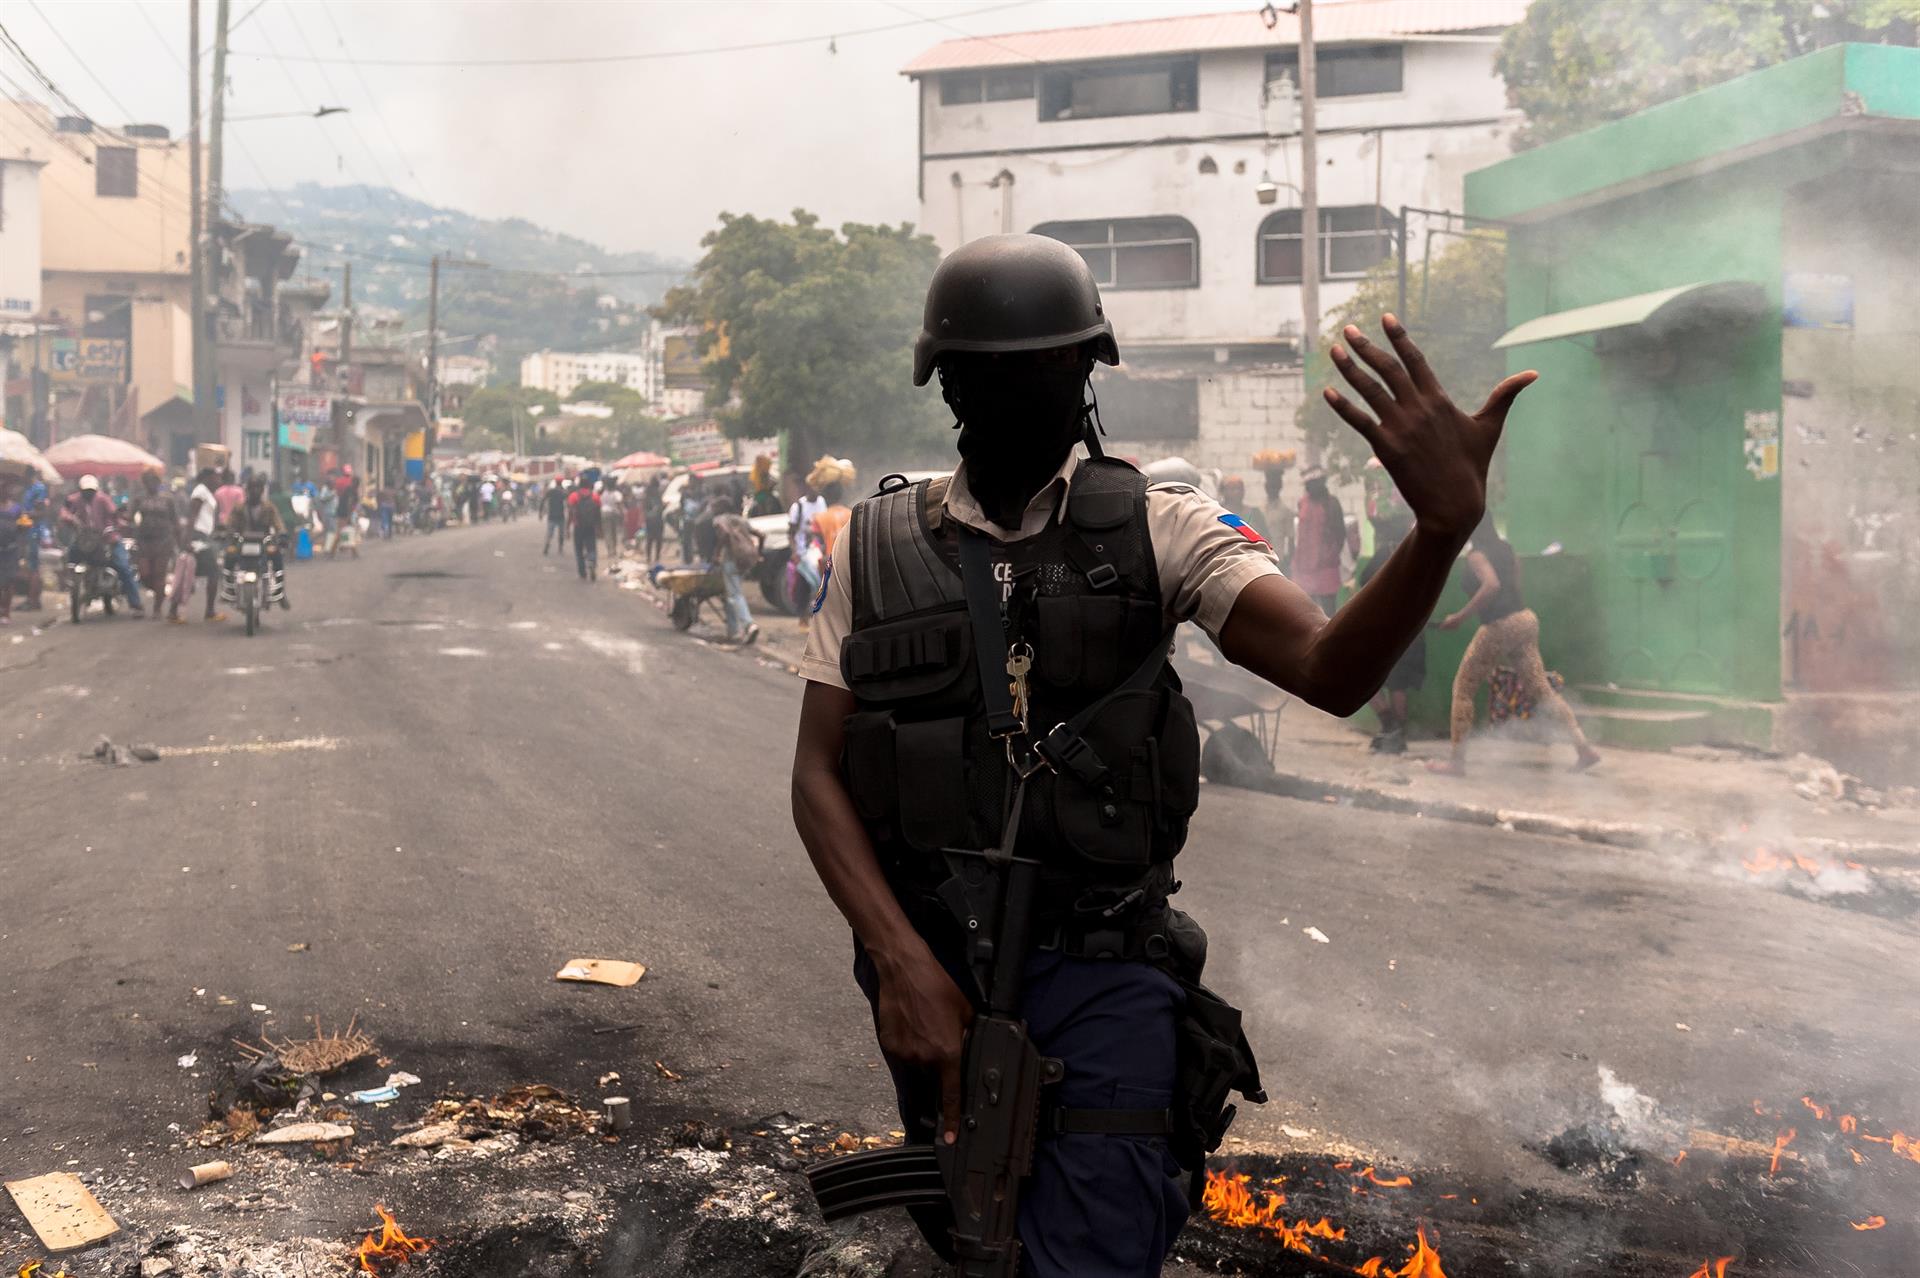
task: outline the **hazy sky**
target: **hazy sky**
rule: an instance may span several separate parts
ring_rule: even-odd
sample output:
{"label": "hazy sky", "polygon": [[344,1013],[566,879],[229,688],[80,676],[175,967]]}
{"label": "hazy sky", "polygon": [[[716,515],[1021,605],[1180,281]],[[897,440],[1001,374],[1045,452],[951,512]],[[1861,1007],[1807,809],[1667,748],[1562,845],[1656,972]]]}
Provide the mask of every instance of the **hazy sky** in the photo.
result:
{"label": "hazy sky", "polygon": [[[232,0],[227,185],[287,187],[298,181],[390,183],[419,198],[489,216],[517,215],[615,247],[691,256],[719,210],[782,216],[799,205],[833,222],[914,220],[914,92],[897,70],[920,50],[949,37],[1256,7],[1242,0],[656,0]],[[3,0],[0,22],[65,93],[103,123],[156,122],[185,130],[187,5],[183,0]],[[514,67],[383,67],[376,60],[487,59],[667,52],[798,39],[788,47],[603,64]],[[310,110],[322,104],[351,107],[345,116],[247,121],[246,116]],[[29,81],[11,52],[0,56],[0,92]],[[202,24],[210,43],[215,0],[202,0]],[[313,55],[357,63],[315,64]]]}

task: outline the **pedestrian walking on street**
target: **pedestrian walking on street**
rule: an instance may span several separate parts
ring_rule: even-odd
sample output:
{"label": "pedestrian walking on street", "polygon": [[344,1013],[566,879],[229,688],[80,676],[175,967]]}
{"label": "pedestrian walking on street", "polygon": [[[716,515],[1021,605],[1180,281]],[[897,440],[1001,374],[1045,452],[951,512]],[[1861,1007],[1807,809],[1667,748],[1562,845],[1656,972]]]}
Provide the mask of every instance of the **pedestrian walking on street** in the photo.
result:
{"label": "pedestrian walking on street", "polygon": [[[853,931],[855,976],[871,1008],[910,1144],[939,1144],[964,1175],[953,1199],[1004,1203],[1017,1239],[935,1206],[916,1208],[915,1222],[943,1257],[1017,1254],[1027,1278],[1145,1278],[1159,1273],[1230,1118],[1229,1092],[1265,1099],[1237,1012],[1201,985],[1205,933],[1167,900],[1201,786],[1194,713],[1167,662],[1176,625],[1191,619],[1237,664],[1336,716],[1363,706],[1425,623],[1484,507],[1486,472],[1510,405],[1534,374],[1506,378],[1475,415],[1456,407],[1395,317],[1382,318],[1391,351],[1350,326],[1330,356],[1372,413],[1329,388],[1325,401],[1379,453],[1419,518],[1414,532],[1332,618],[1281,572],[1269,546],[1243,519],[1185,483],[1156,484],[1102,451],[1086,388],[1095,361],[1117,365],[1120,352],[1087,262],[1069,247],[1040,235],[989,235],[955,249],[934,272],[913,365],[917,386],[936,375],[959,424],[960,464],[949,477],[897,487],[861,501],[836,546],[803,661],[804,695],[792,776],[794,820],[818,874]],[[1060,1062],[1061,1078],[1043,1091],[1030,1160],[1008,1145],[1007,1070],[1040,1069],[1038,1056]]]}
{"label": "pedestrian walking on street", "polygon": [[[1335,609],[1343,579],[1342,556],[1350,547],[1342,504],[1328,489],[1326,470],[1316,465],[1303,473],[1305,491],[1299,503],[1295,532],[1295,546],[1290,576],[1328,614]],[[1351,548],[1357,553],[1357,542]]]}
{"label": "pedestrian walking on street", "polygon": [[691,476],[683,489],[680,506],[680,534],[683,564],[692,565],[699,561],[696,553],[695,526],[707,509],[707,493],[700,475]]}
{"label": "pedestrian walking on street", "polygon": [[560,552],[565,553],[567,536],[567,493],[561,479],[557,476],[548,482],[542,500],[546,518],[546,530],[543,542],[543,556],[548,554],[557,534]]}
{"label": "pedestrian walking on street", "polygon": [[1525,696],[1561,725],[1578,752],[1573,771],[1584,771],[1599,762],[1600,756],[1584,736],[1573,710],[1549,680],[1539,648],[1539,622],[1536,614],[1523,603],[1520,564],[1510,544],[1497,533],[1490,514],[1482,519],[1468,544],[1467,565],[1469,576],[1462,584],[1472,594],[1466,606],[1439,622],[1440,629],[1453,630],[1476,613],[1481,623],[1470,640],[1453,681],[1450,723],[1451,753],[1446,761],[1428,761],[1430,771],[1457,776],[1465,772],[1466,743],[1475,721],[1475,692],[1500,666],[1515,670]]}
{"label": "pedestrian walking on street", "polygon": [[181,513],[173,495],[162,487],[160,472],[149,468],[141,475],[141,494],[133,500],[130,510],[137,553],[136,563],[138,576],[149,593],[151,604],[150,619],[159,620],[178,550]]}
{"label": "pedestrian walking on street", "polygon": [[643,515],[646,543],[644,559],[649,566],[660,564],[666,532],[664,484],[660,476],[656,475],[648,481],[643,498]]}
{"label": "pedestrian walking on street", "polygon": [[712,519],[716,558],[726,587],[723,602],[728,641],[753,644],[761,633],[753,619],[744,588],[744,580],[760,562],[763,540],[743,515],[724,509]]}
{"label": "pedestrian walking on street", "polygon": [[10,624],[16,580],[25,576],[29,601],[37,608],[40,584],[38,571],[29,568],[27,549],[35,528],[33,517],[21,497],[22,487],[20,476],[0,473],[0,625]]}
{"label": "pedestrian walking on street", "polygon": [[357,561],[360,532],[357,524],[361,491],[360,482],[350,465],[344,467],[334,486],[334,533],[327,555],[331,559],[337,557],[337,552],[344,547]]}
{"label": "pedestrian walking on street", "polygon": [[608,480],[602,495],[602,516],[601,520],[604,557],[611,567],[619,563],[625,524],[625,501],[621,486]]}
{"label": "pedestrian walking on street", "polygon": [[197,579],[206,581],[204,622],[225,621],[225,615],[215,611],[218,586],[218,562],[214,539],[218,523],[214,486],[217,481],[217,472],[209,466],[201,471],[189,495],[186,521],[188,541],[185,553],[177,555],[170,593],[168,621],[178,624],[183,622],[180,612],[182,604],[191,598]]}
{"label": "pedestrian walking on street", "polygon": [[568,517],[575,544],[577,570],[581,579],[592,581],[597,580],[597,556],[602,512],[599,498],[592,486],[582,479],[567,500]]}

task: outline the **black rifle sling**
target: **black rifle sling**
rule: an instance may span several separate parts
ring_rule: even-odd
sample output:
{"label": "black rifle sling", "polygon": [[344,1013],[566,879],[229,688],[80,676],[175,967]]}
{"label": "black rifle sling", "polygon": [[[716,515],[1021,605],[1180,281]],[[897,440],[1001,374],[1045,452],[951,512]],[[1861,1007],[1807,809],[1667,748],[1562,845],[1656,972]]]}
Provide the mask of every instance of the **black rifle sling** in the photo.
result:
{"label": "black rifle sling", "polygon": [[1008,649],[1001,617],[1000,591],[995,583],[986,536],[957,522],[963,587],[974,637],[974,645],[990,735],[999,740],[1022,730],[1015,712],[1004,660]]}

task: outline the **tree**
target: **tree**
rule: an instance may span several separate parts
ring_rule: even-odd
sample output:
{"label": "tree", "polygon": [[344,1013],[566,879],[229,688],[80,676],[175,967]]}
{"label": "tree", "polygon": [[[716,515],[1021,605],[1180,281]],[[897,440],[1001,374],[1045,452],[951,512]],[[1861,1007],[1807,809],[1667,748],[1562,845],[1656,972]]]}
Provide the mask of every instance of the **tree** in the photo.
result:
{"label": "tree", "polygon": [[596,402],[614,404],[628,397],[636,401],[640,399],[639,393],[621,383],[601,381],[584,381],[578,385],[567,398],[567,402]]}
{"label": "tree", "polygon": [[654,313],[665,320],[700,326],[714,404],[728,433],[738,438],[788,434],[790,457],[807,462],[824,451],[898,469],[946,453],[939,397],[911,384],[911,355],[926,288],[940,255],[931,238],[902,223],[899,227],[847,224],[836,234],[802,209],[788,223],[722,213],[719,227],[706,235],[693,283],[672,290]]}
{"label": "tree", "polygon": [[1914,45],[1920,0],[1534,0],[1522,21],[1504,33],[1495,66],[1507,84],[1509,101],[1525,113],[1526,123],[1515,139],[1516,149],[1527,149],[1836,42],[1859,41]]}
{"label": "tree", "polygon": [[[1495,232],[1474,231],[1436,255],[1424,273],[1415,263],[1410,270],[1405,311],[1399,310],[1396,260],[1390,259],[1372,268],[1348,301],[1337,309],[1314,351],[1307,385],[1346,387],[1328,353],[1348,323],[1359,327],[1374,340],[1384,342],[1379,323],[1381,314],[1392,311],[1405,324],[1449,394],[1470,411],[1478,408],[1482,398],[1506,375],[1505,356],[1490,345],[1506,330],[1504,237]],[[1297,417],[1304,436],[1315,445],[1328,469],[1345,478],[1354,478],[1372,454],[1363,438],[1329,409],[1318,393],[1306,396]]]}
{"label": "tree", "polygon": [[544,413],[551,413],[559,407],[559,399],[550,392],[532,387],[480,387],[466,398],[462,411],[464,426],[463,441],[468,450],[511,449],[514,443],[516,420],[520,426],[522,447],[531,447],[539,414],[530,411],[537,408]]}

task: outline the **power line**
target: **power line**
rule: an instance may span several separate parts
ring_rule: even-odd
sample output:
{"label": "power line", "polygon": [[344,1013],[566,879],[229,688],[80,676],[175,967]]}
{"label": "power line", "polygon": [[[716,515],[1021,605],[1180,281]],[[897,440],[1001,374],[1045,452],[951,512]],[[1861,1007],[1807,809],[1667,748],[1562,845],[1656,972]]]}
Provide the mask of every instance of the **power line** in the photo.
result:
{"label": "power line", "polygon": [[[340,47],[347,59],[379,124],[409,177],[415,185],[417,195],[424,195],[419,188],[419,180],[404,149],[400,145],[392,130],[357,61],[353,58],[340,27],[327,0],[322,0],[321,8],[335,34]],[[423,199],[422,203],[432,203]]]}
{"label": "power line", "polygon": [[[346,171],[344,156],[339,147],[335,145],[322,124],[315,118],[315,126],[320,132],[326,146],[334,151],[338,167],[341,171]],[[261,38],[266,41],[271,52],[268,56],[284,65],[289,65],[290,60],[279,54],[264,26],[260,30]],[[290,69],[285,78],[286,85],[297,99],[304,99],[305,95],[300,86],[294,81]],[[229,57],[234,56],[238,52],[229,48]],[[358,181],[358,173],[352,175]]]}
{"label": "power line", "polygon": [[[395,186],[376,153],[368,144],[350,113],[347,120],[348,127],[372,161],[383,185],[391,189]],[[301,42],[311,56],[316,53],[297,18],[294,6],[288,5],[283,10]],[[335,102],[345,102],[344,97],[339,94],[324,64],[317,64],[317,68],[325,86]]]}
{"label": "power line", "polygon": [[122,103],[108,86],[57,28],[43,10],[37,0],[29,0],[29,5],[49,31],[74,59],[91,80],[99,87],[108,100],[121,111],[123,122],[132,123],[136,118],[135,114]]}
{"label": "power line", "polygon": [[[604,54],[525,58],[459,59],[361,59],[359,65],[398,68],[460,68],[587,65],[654,61],[806,45],[904,29],[938,20],[918,17],[905,21],[815,35],[698,48],[625,54]],[[1044,0],[1013,0],[952,15],[957,20],[1027,6]],[[254,57],[276,56],[245,50],[230,50],[230,55]],[[312,58],[314,62],[340,63],[352,59]]]}

